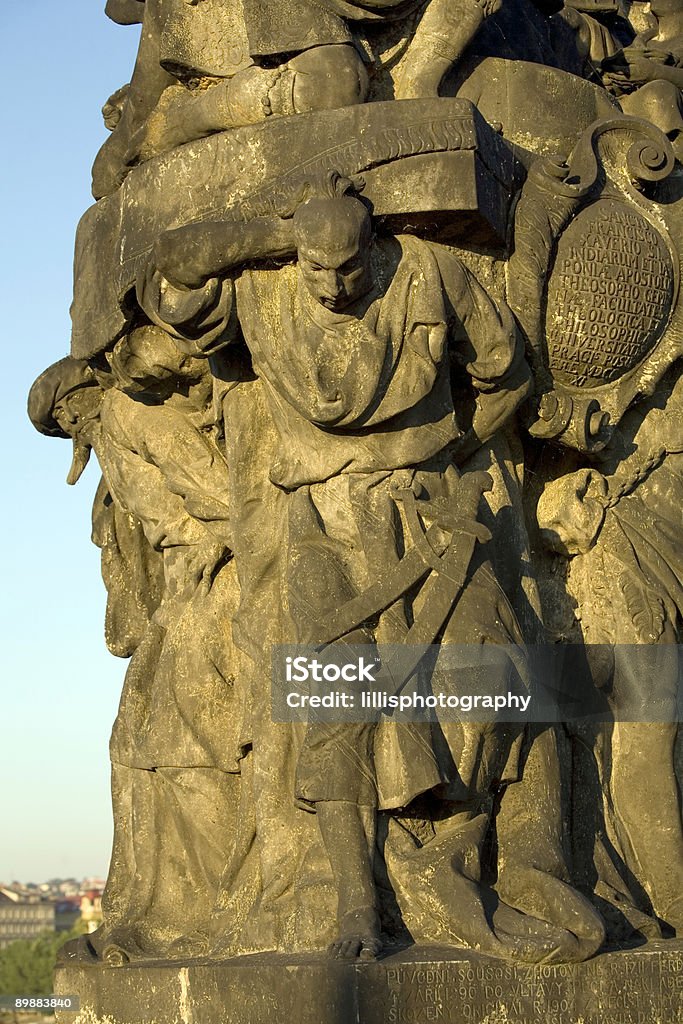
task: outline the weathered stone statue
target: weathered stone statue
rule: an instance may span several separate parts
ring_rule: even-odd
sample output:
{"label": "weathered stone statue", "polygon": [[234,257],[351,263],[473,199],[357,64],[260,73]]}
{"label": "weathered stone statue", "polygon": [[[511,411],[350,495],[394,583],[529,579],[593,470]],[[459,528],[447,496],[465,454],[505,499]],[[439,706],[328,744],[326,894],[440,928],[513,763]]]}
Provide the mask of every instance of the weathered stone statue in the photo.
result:
{"label": "weathered stone statue", "polygon": [[[677,623],[681,614],[680,557],[676,536],[680,528],[681,428],[677,408],[681,393],[681,378],[671,375],[658,392],[657,400],[638,403],[622,420],[619,433],[599,455],[599,469],[582,469],[548,483],[539,505],[539,523],[553,547],[572,558],[568,579],[569,590],[581,611],[581,627],[596,685],[607,692],[616,719],[599,739],[612,835],[631,874],[643,885],[659,917],[679,930],[683,893],[683,825],[676,772],[679,672]],[[634,703],[635,721],[621,720],[627,702]]]}
{"label": "weathered stone statue", "polygon": [[[180,228],[159,239],[137,287],[141,307],[189,353],[206,341],[212,352],[243,337],[250,351],[242,356],[263,383],[276,446],[270,454],[266,436],[248,464],[231,468],[236,488],[233,522],[236,538],[255,520],[251,510],[246,523],[239,498],[255,474],[274,495],[286,533],[262,521],[260,551],[234,549],[244,577],[239,618],[259,633],[259,608],[248,599],[266,566],[286,604],[278,641],[429,643],[496,643],[508,653],[500,672],[526,675],[520,626],[483,553],[473,560],[475,540],[485,541],[490,533],[476,522],[480,494],[494,483],[487,473],[457,470],[507,422],[529,390],[530,378],[509,309],[498,309],[464,265],[445,250],[409,236],[374,242],[368,208],[347,193],[350,184],[332,173],[288,220],[259,218],[243,225],[230,220]],[[495,786],[518,775],[520,730],[442,723],[443,749],[422,729],[413,736],[405,728],[389,757],[381,725],[309,725],[290,785],[302,807],[315,810],[337,893],[340,934],[331,947],[344,956],[380,951],[379,926],[371,867],[376,828],[363,829],[363,810],[405,808],[420,794],[437,790],[439,801],[447,800],[453,823],[472,820]],[[456,916],[455,931],[501,952],[513,938],[493,937],[476,900],[470,895],[468,916],[458,912],[457,879],[451,876],[444,914]],[[253,409],[234,411],[229,393],[224,400],[225,430],[234,436],[229,449],[238,457],[263,428]],[[298,262],[272,270],[241,269],[234,282],[216,277],[270,253],[281,256],[295,250]],[[450,374],[459,364],[476,396],[472,418],[455,404]],[[418,551],[427,541],[421,523],[441,536],[429,562]],[[248,649],[256,666],[264,661],[261,643]],[[204,303],[212,312],[213,330],[204,330]],[[262,758],[258,734],[252,739],[255,764]]]}
{"label": "weathered stone statue", "polygon": [[[286,0],[107,0],[106,13],[121,25],[142,25],[132,81],[107,100],[103,112],[111,135],[94,160],[94,196],[76,237],[72,353],[43,372],[30,392],[29,413],[38,430],[74,441],[69,483],[77,482],[93,449],[103,473],[92,516],[108,598],[105,634],[112,653],[130,659],[111,743],[114,844],[101,928],[64,948],[56,984],[81,994],[88,1020],[222,1019],[257,1024],[287,1015],[303,1022],[443,1020],[674,1022],[679,982],[669,985],[683,922],[683,829],[680,798],[681,469],[682,247],[681,4],[622,5],[615,0]],[[322,659],[325,701],[292,715],[283,667]],[[367,667],[354,690],[329,683],[355,664]],[[666,939],[646,954],[601,949]],[[402,713],[408,698],[430,713]]]}

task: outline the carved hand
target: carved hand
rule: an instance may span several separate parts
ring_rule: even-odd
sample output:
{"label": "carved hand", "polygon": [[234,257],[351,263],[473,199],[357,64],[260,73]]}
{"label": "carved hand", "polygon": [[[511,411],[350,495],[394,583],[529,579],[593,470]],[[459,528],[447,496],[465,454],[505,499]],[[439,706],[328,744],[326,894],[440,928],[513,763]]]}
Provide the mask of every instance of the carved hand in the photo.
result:
{"label": "carved hand", "polygon": [[498,12],[503,7],[503,0],[478,0],[478,5],[483,9],[484,17],[488,17]]}
{"label": "carved hand", "polygon": [[189,581],[196,584],[203,592],[208,593],[218,570],[226,558],[229,552],[225,545],[217,541],[213,537],[209,537],[196,546],[191,552],[186,563]]}
{"label": "carved hand", "polygon": [[193,288],[201,287],[212,274],[212,269],[206,267],[206,257],[203,251],[198,232],[202,225],[191,225],[169,230],[160,235],[154,243],[150,256],[150,265],[176,287]]}
{"label": "carved hand", "polygon": [[[631,83],[645,83],[655,80],[660,77],[661,65],[667,61],[661,61],[661,53],[654,59],[652,50],[647,51],[634,47],[628,47],[622,51],[622,56],[627,66],[623,72]],[[619,67],[614,70],[619,74]]]}
{"label": "carved hand", "polygon": [[543,541],[550,549],[567,556],[587,553],[595,543],[605,519],[605,500],[607,493],[607,484],[604,476],[595,470],[585,468],[550,482],[546,485],[537,507],[537,519]]}

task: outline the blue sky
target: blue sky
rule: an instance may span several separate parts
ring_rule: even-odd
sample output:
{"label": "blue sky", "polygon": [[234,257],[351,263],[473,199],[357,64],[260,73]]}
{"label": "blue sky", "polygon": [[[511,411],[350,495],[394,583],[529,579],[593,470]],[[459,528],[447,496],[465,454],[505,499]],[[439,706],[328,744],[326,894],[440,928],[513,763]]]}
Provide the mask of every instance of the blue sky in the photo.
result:
{"label": "blue sky", "polygon": [[25,413],[26,395],[33,379],[44,367],[68,352],[73,240],[78,219],[91,202],[89,167],[106,134],[99,109],[109,95],[130,78],[140,29],[116,26],[104,16],[104,0],[5,0],[0,18],[3,40],[2,162],[4,241],[0,254],[3,296],[2,359],[7,391],[3,400],[2,555],[0,674],[0,881],[106,873],[111,842],[108,741],[127,663],[108,654],[103,637],[105,594],[99,571],[99,553],[89,541],[91,500],[99,478],[95,460],[74,489],[64,483],[70,460],[70,442],[45,438],[34,431]]}

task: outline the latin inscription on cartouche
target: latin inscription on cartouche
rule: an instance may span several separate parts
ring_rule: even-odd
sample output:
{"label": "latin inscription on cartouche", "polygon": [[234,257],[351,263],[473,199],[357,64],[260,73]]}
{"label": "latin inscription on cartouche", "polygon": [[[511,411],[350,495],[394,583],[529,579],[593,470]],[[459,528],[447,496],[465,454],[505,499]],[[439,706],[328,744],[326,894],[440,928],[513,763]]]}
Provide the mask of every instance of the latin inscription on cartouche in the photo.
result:
{"label": "latin inscription on cartouche", "polygon": [[672,306],[675,279],[671,255],[664,239],[650,222],[634,208],[612,199],[603,199],[582,211],[560,237],[555,261],[548,285],[546,325],[549,364],[555,378],[564,383],[582,387],[598,386],[615,380],[640,363],[662,335]]}

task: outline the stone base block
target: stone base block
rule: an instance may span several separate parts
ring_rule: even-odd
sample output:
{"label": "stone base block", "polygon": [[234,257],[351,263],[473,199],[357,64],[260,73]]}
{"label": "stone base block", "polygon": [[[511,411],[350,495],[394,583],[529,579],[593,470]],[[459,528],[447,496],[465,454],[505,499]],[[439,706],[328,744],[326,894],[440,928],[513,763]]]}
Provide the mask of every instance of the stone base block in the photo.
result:
{"label": "stone base block", "polygon": [[655,942],[639,949],[608,952],[579,965],[537,966],[510,964],[463,950],[415,947],[388,956],[375,963],[340,963],[318,954],[302,955],[258,954],[221,961],[197,961],[187,964],[161,962],[121,967],[71,966],[57,970],[55,992],[80,996],[80,1013],[57,1013],[58,1024],[430,1024],[681,1024],[683,1020],[683,942]]}

